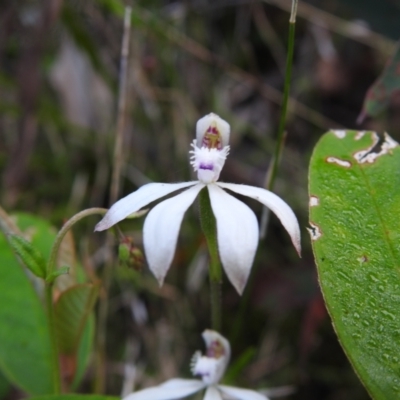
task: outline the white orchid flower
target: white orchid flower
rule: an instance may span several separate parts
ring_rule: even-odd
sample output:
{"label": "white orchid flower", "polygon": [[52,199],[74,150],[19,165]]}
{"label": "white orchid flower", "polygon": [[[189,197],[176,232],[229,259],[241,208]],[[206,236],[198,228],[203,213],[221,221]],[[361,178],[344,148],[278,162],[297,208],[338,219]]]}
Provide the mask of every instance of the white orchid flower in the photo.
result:
{"label": "white orchid flower", "polygon": [[230,358],[230,344],[225,338],[215,331],[207,330],[202,335],[206,345],[206,354],[202,356],[201,352],[196,352],[192,360],[192,371],[193,375],[202,377],[202,380],[186,379],[171,379],[160,385],[155,387],[145,389],[131,394],[122,400],[175,400],[184,398],[202,390],[206,388],[204,400],[222,400],[226,399],[237,400],[268,400],[267,397],[255,391],[247,389],[244,389],[218,384],[225,371]]}
{"label": "white orchid flower", "polygon": [[145,252],[150,269],[161,286],[171,263],[175,252],[179,231],[184,214],[202,189],[207,187],[213,212],[216,219],[219,254],[222,265],[229,279],[238,292],[242,293],[248,278],[258,244],[259,232],[257,219],[249,207],[222,189],[226,189],[257,200],[274,212],[287,230],[298,253],[301,251],[299,226],[295,215],[292,210],[283,200],[273,193],[262,188],[238,184],[217,182],[229,151],[230,125],[215,114],[212,113],[198,120],[196,128],[196,139],[192,142],[191,164],[197,173],[198,181],[178,183],[149,183],[115,203],[96,226],[94,231],[101,231],[107,229],[156,200],[181,189],[188,189],[160,203],[151,210],[145,220],[143,231]]}

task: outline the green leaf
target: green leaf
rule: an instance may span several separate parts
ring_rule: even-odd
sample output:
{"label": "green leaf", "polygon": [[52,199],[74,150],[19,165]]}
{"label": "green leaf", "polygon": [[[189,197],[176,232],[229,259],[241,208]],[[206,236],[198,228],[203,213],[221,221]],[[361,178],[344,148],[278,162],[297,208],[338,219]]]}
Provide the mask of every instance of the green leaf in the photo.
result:
{"label": "green leaf", "polygon": [[310,206],[310,232],[321,286],[328,309],[341,344],[359,376],[374,399],[400,399],[400,217],[400,146],[388,136],[381,141],[374,132],[332,131],[323,136],[316,146],[311,160],[309,176]]}
{"label": "green leaf", "polygon": [[9,235],[8,239],[11,246],[15,252],[21,259],[25,265],[34,275],[38,277],[45,278],[46,274],[46,262],[42,254],[29,242],[22,237],[17,235]]}
{"label": "green leaf", "polygon": [[233,384],[237,381],[245,367],[247,367],[257,352],[256,348],[252,347],[247,347],[249,348],[245,349],[235,361],[235,362],[230,365],[224,377],[224,383]]}
{"label": "green leaf", "polygon": [[87,367],[89,363],[93,345],[95,326],[95,322],[94,313],[91,314],[88,319],[82,335],[77,353],[77,365],[74,378],[71,384],[70,390],[75,392],[78,387],[85,374]]}
{"label": "green leaf", "polygon": [[5,210],[3,210],[0,206],[0,228],[3,232],[5,235],[14,234],[20,235],[21,234],[20,230],[11,216],[7,214]]}
{"label": "green leaf", "polygon": [[19,212],[17,213],[13,213],[12,216],[23,233],[23,236],[28,239],[31,244],[41,252],[46,260],[48,260],[50,255],[51,249],[56,236],[56,231],[54,227],[45,219],[31,214]]}
{"label": "green leaf", "polygon": [[42,305],[24,271],[19,264],[4,236],[0,234],[0,362],[0,368],[9,380],[28,393],[35,395],[50,393],[53,391],[50,340],[48,324]]}
{"label": "green leaf", "polygon": [[10,391],[11,390],[11,386],[10,382],[6,378],[0,370],[0,399],[4,399]]}
{"label": "green leaf", "polygon": [[73,394],[66,394],[64,395],[52,395],[38,396],[32,397],[28,400],[120,400],[120,398],[119,397],[111,396],[95,395]]}
{"label": "green leaf", "polygon": [[[26,213],[19,212],[12,215],[12,219],[16,221],[17,224],[23,232],[24,237],[27,237],[31,243],[36,248],[43,254],[45,259],[48,260],[50,256],[51,251],[56,235],[56,230],[48,221],[40,217]],[[53,272],[55,275],[60,276],[55,282],[54,289],[62,291],[76,283],[77,277],[77,270],[74,245],[72,234],[68,233],[67,234],[60,247],[57,262],[57,270]],[[70,268],[68,274],[65,274],[64,265]],[[59,269],[61,269],[61,275],[59,275]],[[55,277],[54,274],[53,276],[50,280]]]}
{"label": "green leaf", "polygon": [[64,237],[59,248],[57,259],[57,267],[62,268],[65,266],[69,267],[69,271],[68,274],[63,276],[56,280],[55,287],[61,292],[78,283],[77,277],[78,269],[78,265],[76,257],[74,236],[73,235],[72,230],[69,230]]}
{"label": "green leaf", "polygon": [[68,289],[61,294],[55,305],[55,316],[58,342],[61,353],[69,355],[75,354],[78,348],[83,331],[89,316],[91,313],[98,295],[99,285],[87,284],[79,284]]}
{"label": "green leaf", "polygon": [[367,116],[375,117],[388,107],[393,96],[399,94],[400,86],[400,46],[398,46],[394,54],[387,64],[383,72],[382,73],[369,89],[365,97],[363,107],[360,115],[357,121],[358,123],[362,123]]}

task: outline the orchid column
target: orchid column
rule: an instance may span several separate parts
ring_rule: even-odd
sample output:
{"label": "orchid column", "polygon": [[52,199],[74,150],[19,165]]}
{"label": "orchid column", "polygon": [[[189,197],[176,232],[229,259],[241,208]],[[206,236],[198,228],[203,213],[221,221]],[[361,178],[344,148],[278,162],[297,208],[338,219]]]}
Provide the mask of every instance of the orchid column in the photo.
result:
{"label": "orchid column", "polygon": [[[216,182],[218,179],[226,158],[229,152],[230,125],[215,114],[209,114],[198,121],[196,127],[196,139],[192,144],[193,148],[191,160],[191,163],[198,176],[198,180],[208,183]],[[202,190],[199,195],[201,227],[206,238],[210,256],[209,271],[211,303],[211,324],[213,329],[217,331],[221,331],[221,290],[222,274],[218,251],[216,221],[212,211],[209,193],[207,190]]]}

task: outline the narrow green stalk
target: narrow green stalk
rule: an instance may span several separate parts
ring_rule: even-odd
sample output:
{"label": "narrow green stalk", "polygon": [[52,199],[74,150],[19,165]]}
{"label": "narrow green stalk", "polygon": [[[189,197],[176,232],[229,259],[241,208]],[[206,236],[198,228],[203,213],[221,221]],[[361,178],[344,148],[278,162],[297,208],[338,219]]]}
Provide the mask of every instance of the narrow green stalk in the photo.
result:
{"label": "narrow green stalk", "polygon": [[220,332],[221,330],[221,298],[222,294],[221,287],[221,282],[215,282],[210,279],[210,289],[211,311],[211,325],[213,330]]}
{"label": "narrow green stalk", "polygon": [[[53,289],[53,282],[46,282],[45,287],[45,299],[51,340],[52,356],[52,369],[54,390],[54,394],[57,395],[61,393],[61,380],[59,360],[59,355],[57,339],[54,313],[52,289]],[[88,216],[97,214],[104,215],[107,210],[102,208],[90,208],[92,209],[87,209],[80,212],[67,221],[57,235],[52,247],[49,260],[47,266],[46,276],[49,277],[55,271],[58,252],[63,239],[68,231],[72,228],[72,226],[82,219]]]}
{"label": "narrow green stalk", "polygon": [[210,256],[209,271],[211,302],[211,317],[212,329],[220,332],[221,326],[221,294],[222,272],[218,251],[216,223],[214,215],[212,211],[208,190],[205,188],[199,193],[200,215],[201,226],[206,239]]}
{"label": "narrow green stalk", "polygon": [[93,215],[104,215],[108,210],[104,208],[91,208],[82,211],[76,214],[72,217],[64,224],[62,228],[58,233],[52,247],[48,264],[47,265],[47,276],[51,275],[54,271],[56,264],[58,252],[63,239],[67,233],[72,227],[74,225],[82,219],[88,216]]}
{"label": "narrow green stalk", "polygon": [[273,157],[273,163],[271,167],[270,181],[267,188],[271,190],[274,184],[279,165],[279,155],[283,146],[286,120],[291,81],[295,36],[295,26],[298,0],[293,0],[291,13],[289,21],[288,50],[287,54],[286,67],[282,107],[278,131],[277,141]]}
{"label": "narrow green stalk", "polygon": [[[293,0],[289,22],[288,49],[286,63],[286,68],[282,106],[276,144],[274,152],[266,178],[266,187],[268,190],[272,190],[274,185],[286,136],[285,128],[287,111],[291,80],[295,37],[295,29],[297,10],[298,0]],[[238,313],[235,324],[232,330],[231,343],[236,341],[245,322],[245,314],[250,298],[251,290],[245,290]],[[261,219],[260,230],[260,237],[261,239],[265,237],[269,216],[269,209],[263,206],[263,211]],[[255,276],[253,267],[253,272],[250,276],[248,281],[247,286],[251,286]]]}
{"label": "narrow green stalk", "polygon": [[[298,0],[293,0],[289,22],[288,49],[287,53],[286,66],[282,106],[275,149],[267,175],[266,180],[266,188],[269,190],[273,190],[274,185],[278,170],[286,136],[285,132],[285,128],[287,112],[291,81],[295,36],[295,28]],[[260,237],[261,239],[265,237],[268,222],[269,210],[264,206],[261,220],[260,233]]]}

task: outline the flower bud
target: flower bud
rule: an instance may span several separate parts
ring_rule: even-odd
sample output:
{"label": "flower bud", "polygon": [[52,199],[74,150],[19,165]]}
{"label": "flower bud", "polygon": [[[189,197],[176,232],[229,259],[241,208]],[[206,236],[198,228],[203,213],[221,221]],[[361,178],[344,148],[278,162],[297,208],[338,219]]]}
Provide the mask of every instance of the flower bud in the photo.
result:
{"label": "flower bud", "polygon": [[137,247],[135,245],[132,238],[125,236],[121,241],[118,250],[120,264],[129,267],[127,268],[132,268],[138,271],[141,271],[143,264],[143,255],[141,250]]}

